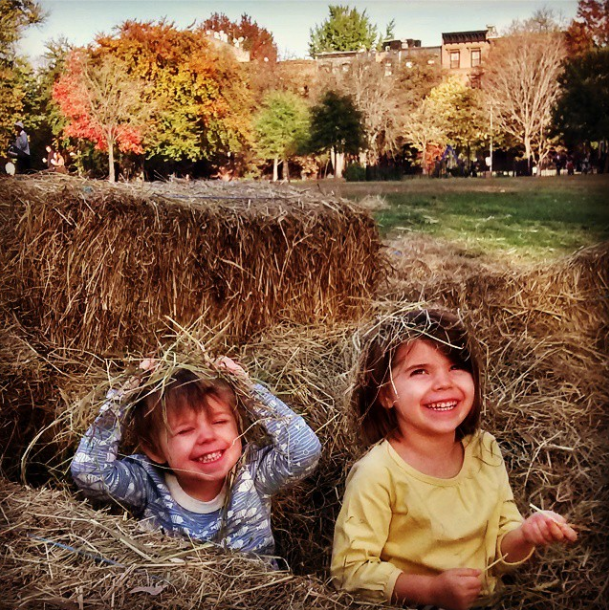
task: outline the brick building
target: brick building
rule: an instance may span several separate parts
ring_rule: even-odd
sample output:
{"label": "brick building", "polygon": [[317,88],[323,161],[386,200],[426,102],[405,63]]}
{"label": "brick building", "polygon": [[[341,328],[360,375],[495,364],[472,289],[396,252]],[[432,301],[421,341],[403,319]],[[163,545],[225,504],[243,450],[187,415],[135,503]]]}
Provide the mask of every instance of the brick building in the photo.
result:
{"label": "brick building", "polygon": [[497,36],[496,29],[492,25],[483,30],[442,33],[442,45],[425,47],[421,45],[421,41],[416,39],[399,39],[384,41],[382,51],[347,51],[320,53],[314,57],[320,71],[328,72],[347,71],[351,62],[357,57],[361,56],[371,58],[385,65],[385,73],[389,76],[394,71],[397,64],[405,64],[417,57],[425,57],[429,63],[438,63],[445,69],[448,74],[457,74],[466,82],[475,85],[476,74],[490,48],[492,39]]}
{"label": "brick building", "polygon": [[496,31],[493,25],[484,30],[444,33],[442,35],[442,65],[449,73],[459,75],[465,83],[476,84],[474,80],[490,48],[492,39],[497,37]]}

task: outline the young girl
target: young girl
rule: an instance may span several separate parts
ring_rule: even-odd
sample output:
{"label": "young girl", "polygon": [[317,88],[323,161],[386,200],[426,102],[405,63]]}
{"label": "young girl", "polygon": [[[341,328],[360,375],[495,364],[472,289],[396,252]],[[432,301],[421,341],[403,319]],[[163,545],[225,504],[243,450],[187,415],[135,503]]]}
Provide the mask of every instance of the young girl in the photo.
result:
{"label": "young girl", "polygon": [[380,326],[363,351],[353,402],[369,452],[354,465],[347,480],[344,502],[336,526],[331,570],[334,584],[374,601],[405,602],[457,610],[483,605],[485,597],[493,592],[500,571],[526,560],[536,547],[558,541],[574,541],[577,535],[561,516],[545,510],[523,520],[515,504],[500,450],[493,436],[479,430],[481,396],[478,364],[461,323],[453,314],[432,310],[413,312]]}
{"label": "young girl", "polygon": [[[264,446],[243,443],[237,408],[237,398],[230,385],[219,376],[203,377],[187,370],[178,370],[168,382],[162,380],[132,405],[133,426],[141,453],[118,459],[118,448],[123,432],[128,397],[133,396],[132,383],[120,391],[111,390],[97,418],[82,439],[71,466],[72,474],[77,485],[91,498],[115,501],[128,508],[152,527],[200,541],[211,541],[230,548],[271,556],[274,551],[274,540],[271,528],[271,497],[285,486],[306,476],[315,468],[322,448],[316,436],[303,420],[261,385],[252,385],[243,369],[228,358],[223,358],[218,366],[236,377],[250,388],[249,412],[259,417],[271,442]],[[152,369],[152,361],[144,361],[143,368]]]}

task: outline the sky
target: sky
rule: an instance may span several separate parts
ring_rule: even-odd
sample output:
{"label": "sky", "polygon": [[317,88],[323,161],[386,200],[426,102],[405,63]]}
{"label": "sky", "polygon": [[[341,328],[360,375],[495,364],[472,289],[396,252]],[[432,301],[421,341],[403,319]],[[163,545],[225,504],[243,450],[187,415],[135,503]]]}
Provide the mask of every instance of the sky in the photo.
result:
{"label": "sky", "polygon": [[373,0],[363,1],[329,0],[258,0],[254,1],[222,0],[37,0],[49,16],[42,25],[28,28],[19,48],[34,61],[44,53],[46,42],[63,36],[74,45],[83,46],[92,42],[98,33],[111,33],[114,27],[128,19],[146,21],[166,18],[182,29],[195,21],[202,22],[214,12],[224,13],[232,20],[239,20],[243,12],[272,33],[277,44],[281,58],[291,59],[308,57],[308,45],[311,29],[322,23],[329,15],[328,4],[348,5],[366,13],[381,33],[391,20],[395,20],[395,37],[402,39],[408,38],[421,39],[423,47],[441,45],[441,33],[484,29],[488,25],[495,25],[500,32],[516,19],[526,19],[539,9],[548,8],[568,22],[576,15],[578,0]]}

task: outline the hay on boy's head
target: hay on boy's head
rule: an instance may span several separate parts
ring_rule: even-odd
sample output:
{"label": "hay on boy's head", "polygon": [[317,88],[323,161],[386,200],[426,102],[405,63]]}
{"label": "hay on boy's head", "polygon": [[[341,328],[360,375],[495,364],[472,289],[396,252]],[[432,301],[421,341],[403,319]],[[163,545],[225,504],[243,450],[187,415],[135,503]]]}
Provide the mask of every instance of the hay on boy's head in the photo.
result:
{"label": "hay on boy's head", "polygon": [[481,395],[481,385],[479,361],[472,340],[458,316],[445,310],[434,309],[412,311],[400,316],[393,317],[372,330],[372,334],[367,340],[361,355],[358,377],[352,397],[352,407],[359,418],[361,433],[367,444],[372,444],[385,437],[396,429],[397,423],[394,412],[385,408],[381,401],[381,389],[391,382],[391,372],[395,364],[396,355],[400,347],[406,344],[421,340],[432,344],[451,361],[458,364],[472,375],[476,391],[473,405],[469,415],[459,427],[457,431],[458,439],[474,432],[478,427],[482,402]]}
{"label": "hay on boy's head", "polygon": [[170,469],[177,479],[184,491],[193,497],[205,501],[213,499],[223,488],[226,478],[241,456],[242,446],[236,396],[229,384],[218,378],[206,379],[186,370],[180,370],[174,374],[169,382],[162,389],[146,393],[135,406],[133,415],[134,433],[141,449],[151,460]]}

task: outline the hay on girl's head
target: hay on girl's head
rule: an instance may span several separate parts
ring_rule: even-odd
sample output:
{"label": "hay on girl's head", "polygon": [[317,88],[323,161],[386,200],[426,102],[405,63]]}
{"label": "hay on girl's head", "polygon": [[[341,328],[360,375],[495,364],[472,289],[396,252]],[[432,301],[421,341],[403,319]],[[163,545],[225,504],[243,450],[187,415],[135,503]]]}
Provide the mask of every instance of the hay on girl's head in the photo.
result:
{"label": "hay on girl's head", "polygon": [[403,345],[406,349],[416,341],[424,341],[430,343],[450,360],[471,374],[474,381],[475,393],[473,406],[467,417],[457,429],[457,437],[462,438],[478,429],[482,403],[480,366],[474,339],[458,316],[446,310],[434,309],[419,309],[385,319],[368,330],[364,337],[364,342],[351,402],[353,409],[359,420],[360,433],[367,445],[372,444],[384,438],[397,429],[396,410],[386,408],[381,401],[382,390],[391,384],[392,370],[396,365],[398,353]]}

